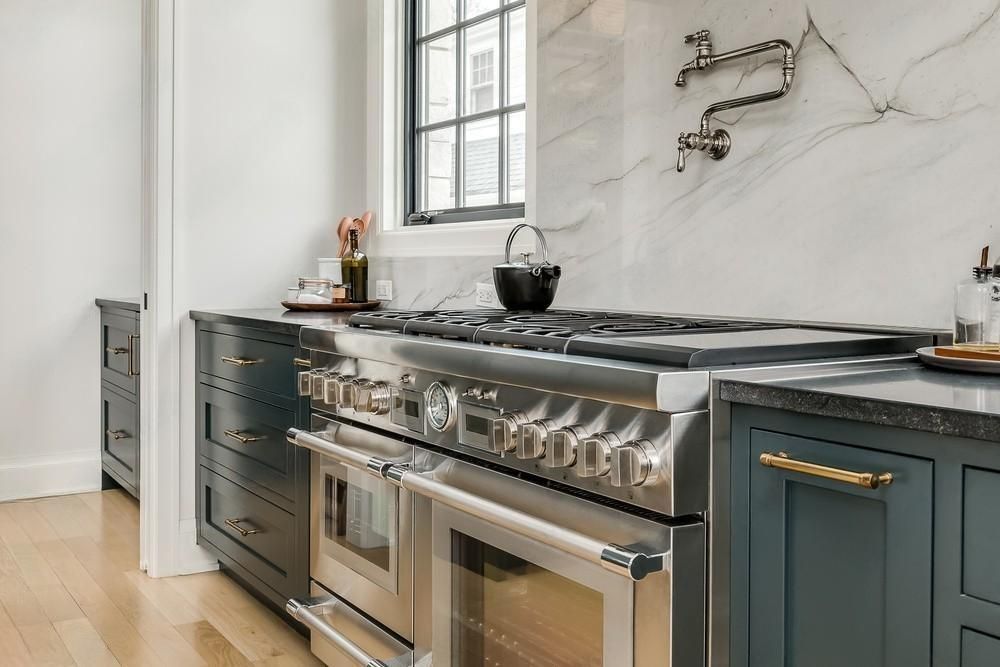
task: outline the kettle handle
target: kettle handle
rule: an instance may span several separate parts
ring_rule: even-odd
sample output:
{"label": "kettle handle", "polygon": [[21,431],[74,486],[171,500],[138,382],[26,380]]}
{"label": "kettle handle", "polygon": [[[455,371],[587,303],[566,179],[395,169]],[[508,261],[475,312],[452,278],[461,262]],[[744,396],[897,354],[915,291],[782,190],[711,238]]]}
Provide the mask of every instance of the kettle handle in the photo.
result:
{"label": "kettle handle", "polygon": [[510,264],[510,257],[512,245],[516,234],[523,228],[529,228],[533,230],[540,243],[542,251],[542,262],[548,264],[548,249],[546,240],[541,230],[536,226],[526,223],[520,223],[512,229],[508,237],[506,245],[505,262]]}

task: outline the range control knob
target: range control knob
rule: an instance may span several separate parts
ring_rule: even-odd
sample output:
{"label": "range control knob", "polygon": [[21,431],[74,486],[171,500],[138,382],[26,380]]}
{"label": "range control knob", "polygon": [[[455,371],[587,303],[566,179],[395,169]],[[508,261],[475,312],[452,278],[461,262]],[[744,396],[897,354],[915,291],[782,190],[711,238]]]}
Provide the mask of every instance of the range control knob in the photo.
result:
{"label": "range control knob", "polygon": [[539,459],[545,455],[547,438],[554,424],[551,420],[541,419],[520,425],[516,447],[516,456],[520,459]]}
{"label": "range control knob", "polygon": [[659,476],[659,457],[655,448],[652,443],[644,439],[630,441],[612,451],[610,476],[612,485],[616,487],[641,486],[655,482]]}
{"label": "range control knob", "polygon": [[324,397],[324,382],[332,375],[327,371],[318,370],[316,371],[312,371],[311,388],[311,398],[318,401],[322,400]]}
{"label": "range control knob", "polygon": [[340,385],[343,376],[335,374],[332,374],[322,379],[323,391],[323,396],[322,400],[324,404],[334,406],[338,404]]}
{"label": "range control knob", "polygon": [[302,371],[298,373],[298,395],[304,397],[311,397],[312,393],[312,385],[313,375],[312,371]]}
{"label": "range control knob", "polygon": [[501,455],[515,450],[517,446],[519,426],[527,422],[525,415],[518,411],[512,411],[502,413],[492,420],[492,426],[490,430],[489,447],[492,452]]}
{"label": "range control knob", "polygon": [[583,436],[582,428],[576,424],[551,431],[548,436],[544,465],[553,469],[573,466],[576,462],[579,443]]}
{"label": "range control knob", "polygon": [[341,382],[337,404],[341,408],[355,408],[358,392],[361,386],[367,383],[368,379],[356,379],[346,378]]}
{"label": "range control knob", "polygon": [[389,386],[385,382],[370,381],[360,385],[356,391],[354,407],[356,411],[366,413],[378,415],[385,414],[389,411],[390,406],[391,394]]}
{"label": "range control knob", "polygon": [[621,441],[614,432],[602,432],[583,439],[579,446],[580,451],[576,466],[576,471],[579,476],[584,478],[602,476],[606,475],[610,471],[613,448],[621,446]]}

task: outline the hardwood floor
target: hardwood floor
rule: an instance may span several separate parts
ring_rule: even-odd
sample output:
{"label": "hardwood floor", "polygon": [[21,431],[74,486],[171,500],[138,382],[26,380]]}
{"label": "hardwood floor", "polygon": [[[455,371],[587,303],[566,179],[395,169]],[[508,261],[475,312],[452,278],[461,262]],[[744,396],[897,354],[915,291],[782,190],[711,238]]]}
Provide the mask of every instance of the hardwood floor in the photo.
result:
{"label": "hardwood floor", "polygon": [[321,665],[309,651],[308,642],[228,578],[217,572],[154,580],[138,569],[138,504],[120,489],[93,493],[0,504],[0,656],[4,667],[45,665],[90,667],[107,665],[185,667],[197,665],[262,666]]}

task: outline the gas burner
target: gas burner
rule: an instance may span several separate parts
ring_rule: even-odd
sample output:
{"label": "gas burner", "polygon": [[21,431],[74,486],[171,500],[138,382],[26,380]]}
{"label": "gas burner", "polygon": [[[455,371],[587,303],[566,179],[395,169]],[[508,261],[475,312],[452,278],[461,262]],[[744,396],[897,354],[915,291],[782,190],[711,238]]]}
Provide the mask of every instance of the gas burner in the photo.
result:
{"label": "gas burner", "polygon": [[505,322],[532,323],[557,322],[571,320],[591,320],[604,318],[605,314],[582,311],[546,311],[542,312],[527,313],[512,315],[505,318]]}
{"label": "gas burner", "polygon": [[597,335],[628,335],[636,333],[658,333],[692,328],[697,325],[689,320],[658,318],[633,318],[622,320],[614,320],[596,323],[590,326],[590,333]]}
{"label": "gas burner", "polygon": [[565,327],[552,326],[548,325],[536,325],[524,324],[522,325],[510,325],[502,326],[492,325],[485,328],[482,332],[483,335],[494,332],[502,333],[547,336],[568,337],[574,335],[574,331]]}

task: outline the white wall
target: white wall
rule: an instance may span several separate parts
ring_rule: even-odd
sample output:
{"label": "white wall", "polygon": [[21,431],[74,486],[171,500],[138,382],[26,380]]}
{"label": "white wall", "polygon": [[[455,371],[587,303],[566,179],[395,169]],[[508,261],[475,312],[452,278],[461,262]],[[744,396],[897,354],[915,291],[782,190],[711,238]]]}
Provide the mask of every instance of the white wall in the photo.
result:
{"label": "white wall", "polygon": [[100,415],[99,314],[94,297],[137,296],[140,290],[140,5],[133,0],[6,0],[0,3],[0,313],[0,425],[0,500],[100,488]]}
{"label": "white wall", "polygon": [[276,306],[298,276],[315,273],[315,258],[336,253],[335,226],[341,215],[360,214],[365,209],[365,78],[364,0],[299,0],[290,3],[259,0],[177,0],[175,21],[174,152],[174,315],[181,338],[181,480],[181,529],[193,541],[195,506],[195,369],[194,327],[188,318],[189,309]]}

